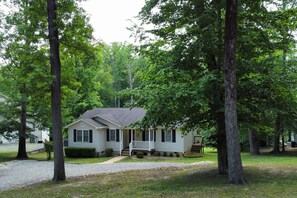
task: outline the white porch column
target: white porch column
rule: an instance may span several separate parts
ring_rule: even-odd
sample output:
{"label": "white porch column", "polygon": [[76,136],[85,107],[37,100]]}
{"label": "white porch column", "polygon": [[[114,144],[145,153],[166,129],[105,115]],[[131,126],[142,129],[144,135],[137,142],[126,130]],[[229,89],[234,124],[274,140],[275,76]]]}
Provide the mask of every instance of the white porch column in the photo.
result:
{"label": "white porch column", "polygon": [[151,131],[149,128],[148,132],[149,140],[149,152],[151,149],[151,139],[150,141],[151,133],[150,135]]}

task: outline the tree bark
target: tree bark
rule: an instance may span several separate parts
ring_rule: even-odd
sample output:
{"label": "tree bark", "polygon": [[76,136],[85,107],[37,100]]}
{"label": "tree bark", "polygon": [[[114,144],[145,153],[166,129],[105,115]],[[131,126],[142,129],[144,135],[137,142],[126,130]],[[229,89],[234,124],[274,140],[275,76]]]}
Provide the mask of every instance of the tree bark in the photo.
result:
{"label": "tree bark", "polygon": [[285,152],[285,140],[284,131],[282,128],[281,132],[282,142],[282,152]]}
{"label": "tree bark", "polygon": [[224,78],[225,84],[225,118],[226,134],[227,146],[228,166],[228,170],[229,182],[233,184],[242,184],[246,183],[243,172],[242,163],[240,153],[240,148],[238,135],[237,112],[237,98],[236,75],[236,43],[237,21],[237,0],[230,0],[226,1],[225,30],[225,38],[224,61],[224,70],[225,74]]}
{"label": "tree bark", "polygon": [[215,108],[214,113],[215,113],[216,123],[217,129],[216,127],[218,137],[217,140],[218,164],[218,173],[222,175],[226,175],[227,173],[228,167],[227,152],[226,137],[226,133],[224,115],[224,111],[222,111],[222,110],[224,106],[223,92],[223,87],[221,87],[220,77],[222,76],[222,70],[223,66],[222,62],[223,56],[223,39],[222,12],[222,0],[217,0],[216,5],[217,3],[217,31],[218,29],[217,37],[218,41],[217,50],[218,50],[217,57],[217,65],[215,68],[218,74],[218,78],[216,79],[213,96],[214,100],[214,104],[213,104]]}
{"label": "tree bark", "polygon": [[27,98],[22,94],[23,95],[21,101],[21,124],[19,132],[19,139],[18,148],[17,159],[28,159],[27,153],[26,150],[26,131],[27,125],[26,127],[27,121]]}
{"label": "tree bark", "polygon": [[54,78],[51,88],[52,118],[53,137],[54,145],[53,144],[54,152],[54,174],[53,181],[62,181],[66,179],[65,173],[64,156],[63,151],[62,128],[61,103],[61,66],[59,54],[58,28],[56,22],[56,12],[57,8],[56,4],[56,0],[47,0],[48,18],[49,41],[50,45],[50,54],[51,72]]}
{"label": "tree bark", "polygon": [[258,155],[260,154],[260,150],[259,139],[257,133],[257,131],[253,128],[249,128],[251,129],[248,129],[249,136],[250,150],[250,155]]}
{"label": "tree bark", "polygon": [[222,175],[226,175],[227,174],[228,166],[227,153],[226,136],[225,123],[224,116],[224,112],[218,112],[216,116],[217,130],[217,136],[218,134],[217,140],[218,164],[218,173]]}
{"label": "tree bark", "polygon": [[272,152],[275,153],[280,153],[279,144],[279,140],[281,127],[280,116],[278,113],[275,120],[274,135],[274,139],[273,148]]}

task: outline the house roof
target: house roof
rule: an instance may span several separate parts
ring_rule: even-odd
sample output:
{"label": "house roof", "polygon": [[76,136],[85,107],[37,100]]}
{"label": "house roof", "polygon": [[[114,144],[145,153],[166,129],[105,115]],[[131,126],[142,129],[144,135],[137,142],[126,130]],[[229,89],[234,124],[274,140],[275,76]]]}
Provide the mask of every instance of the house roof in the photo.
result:
{"label": "house roof", "polygon": [[97,128],[101,128],[106,127],[108,126],[104,124],[95,119],[96,118],[100,118],[108,122],[116,125],[121,128],[124,127],[128,126],[137,121],[142,119],[145,115],[145,110],[141,108],[131,108],[133,109],[127,108],[97,108],[95,109],[86,111],[84,114],[79,117],[76,121],[65,127],[66,128],[80,121],[84,121],[96,127]]}

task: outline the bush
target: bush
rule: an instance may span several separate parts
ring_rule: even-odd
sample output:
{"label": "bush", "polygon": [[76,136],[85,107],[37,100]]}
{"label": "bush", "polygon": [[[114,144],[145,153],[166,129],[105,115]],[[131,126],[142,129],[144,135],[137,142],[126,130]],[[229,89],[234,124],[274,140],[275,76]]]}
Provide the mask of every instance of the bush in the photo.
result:
{"label": "bush", "polygon": [[177,151],[176,156],[176,157],[180,157],[180,155]]}
{"label": "bush", "polygon": [[83,148],[67,147],[69,148],[65,148],[65,154],[67,157],[78,158],[82,158],[95,157],[96,153],[96,149],[94,148]]}
{"label": "bush", "polygon": [[155,149],[151,149],[151,155],[154,155],[155,151]]}
{"label": "bush", "polygon": [[48,141],[44,143],[44,147],[47,154],[47,160],[51,160],[51,152],[53,152],[53,141]]}
{"label": "bush", "polygon": [[169,157],[173,157],[173,153],[171,153],[170,152]]}
{"label": "bush", "polygon": [[167,152],[163,152],[163,157],[167,157]]}
{"label": "bush", "polygon": [[105,156],[107,157],[111,157],[113,153],[113,149],[111,148],[107,148],[105,151]]}
{"label": "bush", "polygon": [[161,154],[160,151],[159,153],[158,151],[157,156],[159,156],[160,158]]}
{"label": "bush", "polygon": [[136,157],[141,159],[141,158],[145,157],[144,156],[143,152],[137,152],[137,153]]}

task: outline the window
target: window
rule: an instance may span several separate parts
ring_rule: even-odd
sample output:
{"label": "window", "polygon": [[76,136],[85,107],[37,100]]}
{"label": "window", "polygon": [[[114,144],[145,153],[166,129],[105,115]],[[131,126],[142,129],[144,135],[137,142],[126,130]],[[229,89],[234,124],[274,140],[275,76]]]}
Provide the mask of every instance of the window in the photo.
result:
{"label": "window", "polygon": [[176,130],[174,129],[170,130],[166,130],[162,129],[162,142],[171,142],[175,143],[176,141]]}
{"label": "window", "polygon": [[171,130],[167,130],[165,133],[165,142],[171,142],[172,140],[172,134]]}
{"label": "window", "polygon": [[76,138],[77,142],[82,142],[82,130],[77,130],[77,135],[76,133],[77,137]]}
{"label": "window", "polygon": [[92,130],[78,130],[74,129],[73,140],[75,142],[85,142],[92,143],[93,139],[92,135],[93,136]]}
{"label": "window", "polygon": [[110,134],[109,140],[112,141],[116,141],[116,130],[114,129],[110,129],[109,136]]}
{"label": "window", "polygon": [[83,130],[83,142],[89,142],[89,131],[87,130]]}

